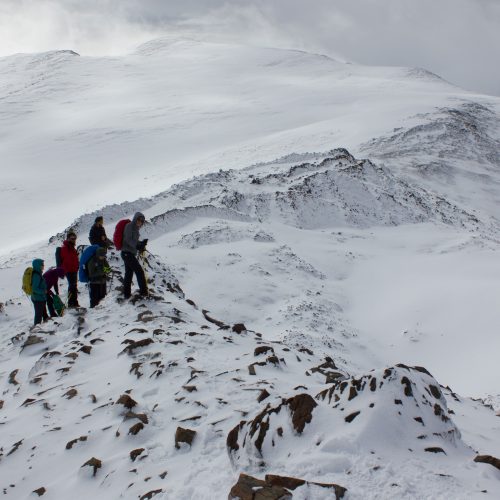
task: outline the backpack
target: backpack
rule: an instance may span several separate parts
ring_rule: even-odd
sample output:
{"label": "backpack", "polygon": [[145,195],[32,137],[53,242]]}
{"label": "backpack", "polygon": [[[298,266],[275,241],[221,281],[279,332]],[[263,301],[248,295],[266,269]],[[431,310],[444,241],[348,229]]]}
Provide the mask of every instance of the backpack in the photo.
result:
{"label": "backpack", "polygon": [[65,306],[59,295],[55,294],[51,297],[53,298],[53,303],[54,309],[58,316],[62,316],[64,314]]}
{"label": "backpack", "polygon": [[26,268],[23,274],[22,283],[22,289],[26,294],[31,296],[32,294],[32,288],[33,268],[31,267],[27,267],[29,268]]}
{"label": "backpack", "polygon": [[116,225],[113,237],[113,242],[116,249],[117,250],[121,250],[123,245],[123,236],[124,230],[126,225],[132,221],[129,219],[121,219]]}
{"label": "backpack", "polygon": [[88,283],[89,281],[88,269],[87,265],[89,261],[95,254],[98,248],[100,248],[99,245],[91,245],[86,247],[81,256],[79,266],[79,281],[83,283]]}

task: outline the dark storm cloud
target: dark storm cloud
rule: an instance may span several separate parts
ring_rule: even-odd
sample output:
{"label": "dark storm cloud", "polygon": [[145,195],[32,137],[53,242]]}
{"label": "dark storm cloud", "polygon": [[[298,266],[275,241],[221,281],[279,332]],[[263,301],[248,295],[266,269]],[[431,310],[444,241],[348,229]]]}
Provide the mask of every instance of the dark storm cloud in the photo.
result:
{"label": "dark storm cloud", "polygon": [[36,51],[60,48],[72,48],[83,53],[98,54],[125,52],[148,39],[181,29],[192,34],[202,31],[205,35],[236,39],[248,42],[317,51],[365,64],[416,66],[424,67],[465,88],[500,95],[500,0],[231,0],[54,0],[0,0],[0,55],[20,51]]}

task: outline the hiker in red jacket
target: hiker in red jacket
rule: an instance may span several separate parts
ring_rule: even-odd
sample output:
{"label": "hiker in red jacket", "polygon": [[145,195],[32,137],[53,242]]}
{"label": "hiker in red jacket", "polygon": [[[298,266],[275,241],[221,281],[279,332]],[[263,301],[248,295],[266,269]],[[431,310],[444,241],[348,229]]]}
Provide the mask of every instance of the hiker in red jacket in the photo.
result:
{"label": "hiker in red jacket", "polygon": [[56,263],[57,267],[62,267],[66,275],[68,283],[68,308],[79,307],[78,298],[77,279],[79,267],[79,260],[76,248],[76,242],[77,236],[73,231],[69,231],[63,245],[56,250]]}

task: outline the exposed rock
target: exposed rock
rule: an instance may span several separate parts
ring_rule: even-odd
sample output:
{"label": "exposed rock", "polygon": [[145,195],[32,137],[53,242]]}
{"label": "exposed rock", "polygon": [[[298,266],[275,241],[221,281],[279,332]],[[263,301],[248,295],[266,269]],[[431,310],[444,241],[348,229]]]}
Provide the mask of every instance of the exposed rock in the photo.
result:
{"label": "exposed rock", "polygon": [[263,401],[269,397],[270,395],[270,393],[265,389],[263,389],[257,399],[257,400],[259,403]]}
{"label": "exposed rock", "polygon": [[19,385],[19,382],[18,382],[15,377],[19,371],[20,370],[16,369],[9,374],[8,381],[11,384],[15,385]]}
{"label": "exposed rock", "polygon": [[223,322],[219,320],[213,318],[208,315],[208,311],[204,309],[203,308],[202,312],[206,320],[222,329],[229,329],[229,326],[227,325]]}
{"label": "exposed rock", "polygon": [[246,447],[255,448],[261,456],[264,442],[268,438],[268,433],[273,415],[277,415],[284,411],[287,417],[291,418],[291,424],[294,430],[299,434],[303,432],[305,425],[311,422],[312,418],[312,411],[318,405],[310,395],[303,393],[283,401],[278,406],[274,407],[268,405],[251,421],[243,421],[230,431],[226,441],[231,458],[237,459],[238,457],[233,454],[240,449]]}
{"label": "exposed rock", "polygon": [[273,486],[269,485],[264,481],[260,480],[248,475],[241,473],[237,482],[231,489],[227,500],[287,500],[292,499],[292,494],[286,489],[280,486]]}
{"label": "exposed rock", "polygon": [[90,355],[91,349],[92,351],[92,346],[90,345],[83,345],[79,350],[79,351],[84,353],[88,355]]}
{"label": "exposed rock", "polygon": [[38,496],[43,496],[45,494],[46,490],[46,488],[44,487],[40,487],[32,492],[38,494]]}
{"label": "exposed rock", "polygon": [[125,419],[129,419],[136,418],[140,420],[143,424],[148,424],[149,420],[146,414],[144,413],[137,413],[130,411],[128,411],[124,416]]}
{"label": "exposed rock", "polygon": [[133,462],[137,459],[136,458],[140,456],[145,450],[145,448],[139,448],[132,450],[130,453],[130,457]]}
{"label": "exposed rock", "polygon": [[274,350],[273,347],[269,346],[262,345],[255,348],[254,352],[254,356],[257,356],[261,354],[265,354],[270,351],[271,352],[274,354]]}
{"label": "exposed rock", "polygon": [[78,391],[74,388],[73,388],[69,390],[62,396],[67,397],[67,399],[71,399],[77,395],[78,393]]}
{"label": "exposed rock", "polygon": [[126,408],[130,409],[136,406],[137,402],[127,394],[122,394],[116,402],[116,404],[121,404]]}
{"label": "exposed rock", "polygon": [[102,466],[102,461],[94,457],[90,459],[81,466],[82,468],[86,466],[93,467],[93,476],[95,476],[97,472],[97,470],[101,468]]}
{"label": "exposed rock", "polygon": [[146,338],[136,341],[130,341],[129,344],[122,352],[125,352],[130,355],[134,354],[134,350],[143,347],[145,347],[155,342],[154,341],[154,340],[150,338]]}
{"label": "exposed rock", "polygon": [[441,453],[446,454],[446,452],[440,447],[429,447],[424,449],[426,450],[424,451],[428,452],[437,453]]}
{"label": "exposed rock", "polygon": [[136,435],[144,428],[144,424],[141,422],[139,422],[130,427],[128,434]]}
{"label": "exposed rock", "polygon": [[21,439],[21,440],[15,443],[14,444],[12,448],[7,454],[7,456],[11,455],[12,454],[17,451],[17,450],[22,444],[24,440],[25,439]]}
{"label": "exposed rock", "polygon": [[180,450],[180,443],[186,443],[191,446],[194,439],[196,435],[196,431],[190,429],[186,429],[181,427],[178,427],[175,434],[175,447]]}
{"label": "exposed rock", "polygon": [[140,497],[140,500],[149,500],[155,496],[156,495],[163,492],[163,490],[162,489],[158,489],[156,490],[152,490],[145,494]]}
{"label": "exposed rock", "polygon": [[305,484],[309,484],[326,488],[330,488],[334,490],[336,499],[340,499],[344,497],[344,496],[348,489],[333,483],[323,483],[311,482],[296,478],[284,476],[270,475],[265,475],[265,483],[274,486],[281,486],[289,490],[293,490]]}
{"label": "exposed rock", "polygon": [[22,346],[22,350],[23,349],[29,346],[34,345],[45,342],[44,339],[35,335],[30,335]]}
{"label": "exposed rock", "polygon": [[474,458],[474,462],[483,463],[485,463],[493,466],[500,470],[500,459],[497,458],[489,455],[479,455]]}
{"label": "exposed rock", "polygon": [[232,331],[238,334],[240,334],[246,331],[247,329],[243,323],[236,323],[238,324],[234,324],[232,328]]}
{"label": "exposed rock", "polygon": [[82,441],[87,441],[87,436],[81,436],[81,437],[74,439],[70,441],[66,444],[66,448],[67,450],[72,449],[73,445],[77,443],[79,441],[84,442]]}

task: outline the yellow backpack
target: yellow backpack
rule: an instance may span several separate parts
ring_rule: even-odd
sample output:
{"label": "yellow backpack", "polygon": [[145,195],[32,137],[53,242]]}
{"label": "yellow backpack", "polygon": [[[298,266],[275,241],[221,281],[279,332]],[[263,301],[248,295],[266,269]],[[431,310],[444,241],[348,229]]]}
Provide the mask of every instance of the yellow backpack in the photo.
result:
{"label": "yellow backpack", "polygon": [[31,267],[27,267],[29,268],[26,268],[23,274],[22,283],[22,289],[27,295],[31,296],[32,294],[32,286],[33,268]]}

